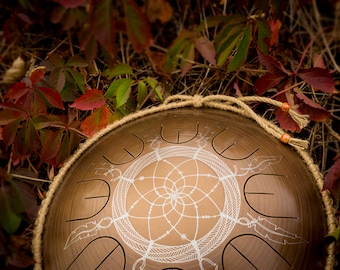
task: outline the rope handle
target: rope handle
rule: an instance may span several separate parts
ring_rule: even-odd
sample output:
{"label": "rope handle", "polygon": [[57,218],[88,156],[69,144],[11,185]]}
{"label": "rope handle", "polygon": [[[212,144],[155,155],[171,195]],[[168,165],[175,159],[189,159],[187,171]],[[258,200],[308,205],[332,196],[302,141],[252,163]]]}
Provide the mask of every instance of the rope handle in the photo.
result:
{"label": "rope handle", "polygon": [[309,122],[308,116],[297,113],[288,103],[275,100],[269,98],[256,96],[238,97],[238,98],[230,96],[218,95],[205,96],[197,95],[192,96],[184,95],[172,95],[164,101],[163,106],[180,107],[192,106],[198,108],[205,106],[207,107],[218,108],[224,110],[232,111],[253,119],[270,134],[277,138],[283,143],[288,144],[299,149],[308,149],[308,141],[294,138],[285,132],[279,127],[273,123],[261,117],[252,110],[247,103],[260,102],[270,104],[280,108],[283,111],[288,113],[301,129],[307,126]]}

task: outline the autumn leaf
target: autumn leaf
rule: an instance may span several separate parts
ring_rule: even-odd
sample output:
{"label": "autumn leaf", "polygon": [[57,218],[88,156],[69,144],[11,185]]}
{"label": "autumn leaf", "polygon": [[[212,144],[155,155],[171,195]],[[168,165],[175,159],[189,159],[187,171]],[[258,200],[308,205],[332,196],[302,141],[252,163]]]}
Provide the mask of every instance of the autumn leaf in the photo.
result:
{"label": "autumn leaf", "polygon": [[315,68],[303,69],[299,71],[298,76],[313,87],[326,93],[334,93],[336,92],[335,88],[334,81],[329,72],[327,69],[320,68],[318,67],[313,67]]}
{"label": "autumn leaf", "polygon": [[46,68],[43,66],[38,66],[38,67],[34,69],[31,73],[29,77],[32,83],[32,85],[35,85],[44,77]]}
{"label": "autumn leaf", "polygon": [[125,19],[127,30],[128,35],[134,49],[138,52],[140,52],[148,48],[152,43],[152,39],[150,26],[145,15],[140,7],[136,4],[134,0],[124,0],[123,2],[125,14]]}
{"label": "autumn leaf", "polygon": [[[291,117],[288,112],[281,110],[281,108],[278,108],[275,115],[277,120],[282,128],[289,131],[294,132],[299,132],[302,130],[301,129],[297,123]],[[289,91],[282,94],[278,95],[277,100],[281,101],[282,102],[286,102],[293,108],[295,107],[295,103],[293,94]],[[300,112],[296,110],[296,112],[300,113]]]}
{"label": "autumn leaf", "polygon": [[47,139],[43,144],[42,149],[40,155],[40,161],[39,166],[40,166],[46,161],[50,160],[56,156],[60,148],[63,136],[64,131],[63,130],[59,130],[55,132],[51,132],[49,137]]}
{"label": "autumn leaf", "polygon": [[30,89],[31,88],[27,86],[26,83],[22,82],[17,82],[11,87],[4,97],[6,99],[11,99],[15,102],[22,97],[28,93]]}
{"label": "autumn leaf", "polygon": [[322,106],[310,99],[306,96],[299,90],[295,88],[293,90],[295,93],[295,101],[299,106],[299,110],[301,114],[308,115],[311,120],[320,122],[321,121],[326,121],[330,116],[330,112],[323,108]]}
{"label": "autumn leaf", "polygon": [[216,66],[216,52],[213,43],[205,36],[200,36],[196,41],[195,46],[196,48],[200,53],[203,57],[205,59],[211,64],[214,66]]}
{"label": "autumn leaf", "polygon": [[335,187],[337,188],[339,180],[340,180],[340,158],[337,158],[334,163],[329,169],[325,177],[324,183],[323,190],[331,189]]}
{"label": "autumn leaf", "polygon": [[271,73],[267,73],[256,80],[255,84],[254,84],[256,92],[258,95],[262,95],[270,89],[274,87],[280,83],[286,76],[278,75]]}
{"label": "autumn leaf", "polygon": [[115,24],[114,13],[111,0],[93,0],[90,7],[89,18],[90,28],[94,36],[100,44],[109,54],[113,55],[114,53],[115,42],[116,34]]}
{"label": "autumn leaf", "polygon": [[36,90],[41,96],[45,98],[49,105],[50,105],[56,108],[63,109],[64,109],[64,105],[59,92],[56,91],[51,88],[43,87],[37,87]]}
{"label": "autumn leaf", "polygon": [[82,110],[93,110],[93,109],[102,107],[106,102],[106,99],[102,90],[95,89],[91,89],[86,91],[87,92],[75,100],[73,104],[70,105],[71,108],[76,108]]}
{"label": "autumn leaf", "polygon": [[290,72],[289,72],[285,69],[281,63],[274,58],[272,56],[263,54],[260,50],[257,50],[259,62],[263,65],[272,73],[278,76],[290,76]]}
{"label": "autumn leaf", "polygon": [[83,121],[80,126],[84,134],[85,134],[90,137],[91,137],[97,132],[104,128],[109,124],[113,122],[114,118],[113,115],[109,109],[105,106],[102,107],[94,110],[94,112]]}

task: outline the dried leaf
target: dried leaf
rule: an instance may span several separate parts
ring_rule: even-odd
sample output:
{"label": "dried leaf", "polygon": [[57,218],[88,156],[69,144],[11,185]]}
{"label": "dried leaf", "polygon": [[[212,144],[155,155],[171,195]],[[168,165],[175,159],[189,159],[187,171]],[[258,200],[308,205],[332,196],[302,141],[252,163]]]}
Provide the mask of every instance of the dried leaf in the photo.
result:
{"label": "dried leaf", "polygon": [[97,132],[104,128],[109,124],[113,122],[114,118],[112,114],[109,109],[105,106],[102,107],[94,110],[94,112],[81,123],[81,128],[84,133],[90,137],[94,135]]}
{"label": "dried leaf", "polygon": [[200,53],[208,62],[214,66],[216,66],[216,52],[213,43],[205,36],[200,36],[196,41],[195,46],[196,48]]}
{"label": "dried leaf", "polygon": [[93,110],[93,109],[102,107],[106,103],[106,99],[102,90],[95,89],[91,89],[86,91],[86,93],[81,96],[74,101],[75,102],[69,106],[72,108],[76,108],[82,110]]}
{"label": "dried leaf", "polygon": [[150,26],[145,15],[142,11],[140,7],[136,4],[134,0],[124,0],[123,2],[125,14],[125,19],[127,30],[128,35],[134,49],[138,52],[140,52],[148,48],[152,43],[152,39]]}
{"label": "dried leaf", "polygon": [[322,92],[329,93],[335,93],[336,91],[333,78],[331,76],[328,70],[322,68],[316,67],[313,68],[305,69],[300,70],[298,76],[313,87],[322,91]]}

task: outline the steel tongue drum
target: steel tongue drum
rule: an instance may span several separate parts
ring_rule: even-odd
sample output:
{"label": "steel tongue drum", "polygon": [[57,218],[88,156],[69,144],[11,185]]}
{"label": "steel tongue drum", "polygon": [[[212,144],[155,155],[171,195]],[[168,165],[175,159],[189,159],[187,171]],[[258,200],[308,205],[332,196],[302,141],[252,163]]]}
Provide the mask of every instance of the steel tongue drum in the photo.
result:
{"label": "steel tongue drum", "polygon": [[328,256],[323,237],[327,234],[327,217],[321,193],[312,174],[299,154],[290,146],[284,144],[269,134],[253,120],[238,114],[214,108],[176,108],[158,111],[118,123],[84,144],[64,167],[53,182],[40,212],[35,231],[34,248],[37,269],[158,269],[190,269],[194,270],[221,269],[324,269]]}

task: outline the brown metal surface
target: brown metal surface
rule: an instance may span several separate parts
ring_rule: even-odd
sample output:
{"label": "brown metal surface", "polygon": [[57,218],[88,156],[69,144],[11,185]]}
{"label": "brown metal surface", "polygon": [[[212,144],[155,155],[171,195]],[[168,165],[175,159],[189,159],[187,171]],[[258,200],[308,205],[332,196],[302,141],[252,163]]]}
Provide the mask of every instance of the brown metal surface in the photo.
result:
{"label": "brown metal surface", "polygon": [[191,109],[187,108],[161,112],[132,121],[111,131],[88,148],[71,167],[54,196],[47,215],[42,238],[43,244],[43,269],[229,269],[322,269],[324,255],[323,238],[326,232],[326,221],[321,200],[310,173],[301,159],[289,146],[284,145],[269,135],[249,119],[224,111],[209,109]]}

